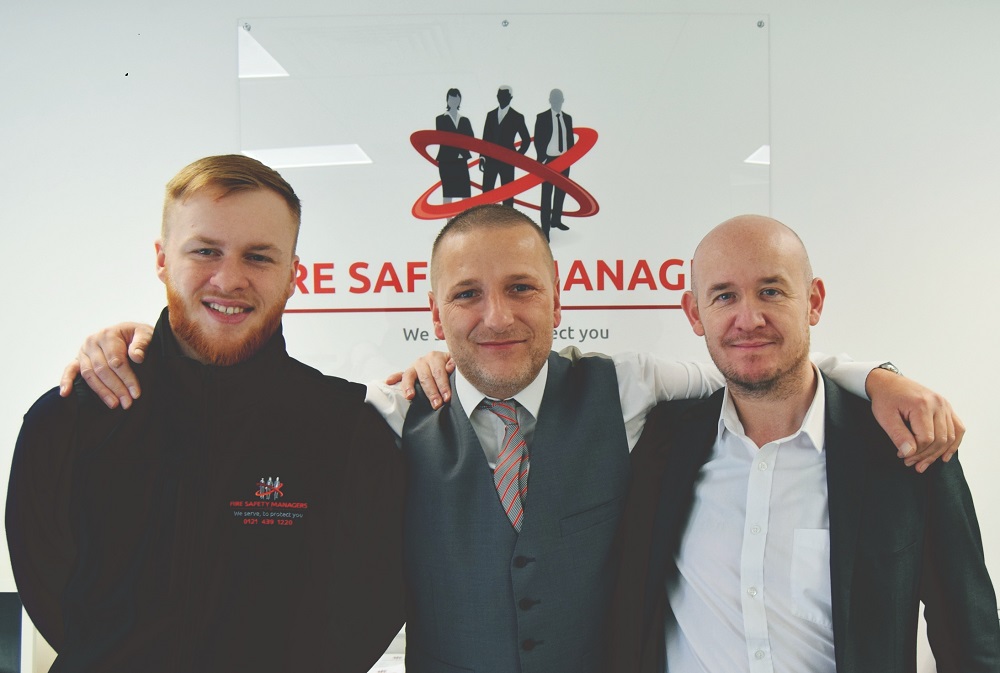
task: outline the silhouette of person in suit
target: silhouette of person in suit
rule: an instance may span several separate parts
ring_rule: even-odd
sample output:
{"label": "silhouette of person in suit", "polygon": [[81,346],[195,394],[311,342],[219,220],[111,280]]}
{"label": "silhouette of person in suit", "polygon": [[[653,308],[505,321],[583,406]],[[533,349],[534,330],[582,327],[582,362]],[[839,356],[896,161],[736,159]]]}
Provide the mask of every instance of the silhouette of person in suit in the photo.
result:
{"label": "silhouette of person in suit", "polygon": [[[499,106],[488,113],[484,127],[483,140],[525,154],[531,145],[531,138],[523,115],[510,106],[513,96],[512,88],[508,85],[502,85],[497,92],[497,99]],[[495,185],[498,176],[502,186],[514,180],[514,166],[483,155],[480,159],[480,169],[483,173],[483,192],[491,191]],[[514,198],[503,200],[503,205],[513,206]],[[521,145],[515,149],[515,137],[520,137]]]}
{"label": "silhouette of person in suit", "polygon": [[[471,183],[468,164],[472,153],[468,150],[441,144],[436,157],[442,188],[443,203],[451,203],[454,198],[467,198],[471,196]],[[461,93],[457,88],[452,88],[447,91],[446,98],[447,105],[445,113],[437,116],[435,122],[435,130],[457,133],[471,137],[475,137],[469,119],[460,115]]]}
{"label": "silhouette of person in suit", "polygon": [[[571,116],[561,111],[565,96],[560,89],[553,89],[549,96],[550,109],[537,114],[534,130],[534,140],[538,161],[544,165],[551,162],[574,146],[575,141]],[[565,230],[570,228],[561,222],[565,195],[564,191],[555,187],[550,183],[546,182],[541,185],[541,226],[548,240],[550,228]],[[561,174],[568,177],[570,172],[568,166]]]}

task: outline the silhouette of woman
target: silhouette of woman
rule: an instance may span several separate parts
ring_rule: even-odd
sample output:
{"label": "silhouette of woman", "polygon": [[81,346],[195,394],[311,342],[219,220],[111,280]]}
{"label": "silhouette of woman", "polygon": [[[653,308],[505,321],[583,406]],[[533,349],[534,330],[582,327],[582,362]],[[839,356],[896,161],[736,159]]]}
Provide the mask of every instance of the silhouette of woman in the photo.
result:
{"label": "silhouette of woman", "polygon": [[[436,157],[442,186],[443,203],[451,203],[454,198],[467,198],[471,196],[471,186],[468,162],[471,158],[471,151],[441,144]],[[461,92],[456,88],[450,88],[446,95],[447,108],[445,113],[436,117],[435,127],[437,131],[456,132],[471,137],[475,137],[471,125],[467,118],[458,114],[461,101]]]}

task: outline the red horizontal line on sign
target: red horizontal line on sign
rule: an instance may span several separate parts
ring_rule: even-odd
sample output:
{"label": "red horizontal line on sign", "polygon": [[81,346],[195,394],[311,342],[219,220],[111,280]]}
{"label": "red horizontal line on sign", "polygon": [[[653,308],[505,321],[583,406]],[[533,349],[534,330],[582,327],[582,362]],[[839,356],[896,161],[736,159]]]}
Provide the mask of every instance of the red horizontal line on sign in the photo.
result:
{"label": "red horizontal line on sign", "polygon": [[[385,313],[408,312],[429,312],[429,307],[383,307],[381,308],[324,308],[302,309],[286,309],[285,314],[336,313]],[[568,306],[564,305],[561,310],[681,310],[681,305],[594,305]]]}

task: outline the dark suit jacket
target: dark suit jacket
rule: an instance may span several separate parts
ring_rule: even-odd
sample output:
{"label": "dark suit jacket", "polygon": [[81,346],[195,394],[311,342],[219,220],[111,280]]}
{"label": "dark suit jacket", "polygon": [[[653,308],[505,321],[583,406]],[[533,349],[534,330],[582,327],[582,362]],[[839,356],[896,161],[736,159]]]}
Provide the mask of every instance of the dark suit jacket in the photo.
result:
{"label": "dark suit jacket", "polygon": [[[546,153],[553,134],[553,128],[552,111],[549,109],[537,115],[534,130],[534,140],[538,161],[543,163],[550,158]],[[566,129],[566,139],[567,143],[564,152],[573,147],[575,143],[572,120],[569,114],[561,112]]]}
{"label": "dark suit jacket", "polygon": [[[980,533],[969,490],[957,460],[936,463],[922,476],[897,460],[894,447],[871,416],[870,404],[826,380],[826,454],[830,525],[833,628],[837,673],[887,673],[915,671],[918,602],[924,601],[930,642],[940,671],[1000,672],[1000,635],[995,594],[985,566]],[[654,410],[632,455],[633,481],[617,542],[623,554],[612,617],[612,670],[618,673],[651,673],[662,670],[664,616],[669,608],[665,591],[667,578],[677,572],[674,557],[689,516],[699,471],[710,455],[715,440],[723,395],[721,390],[707,401],[661,404]]]}
{"label": "dark suit jacket", "polygon": [[515,138],[520,137],[521,145],[515,150],[523,154],[527,152],[531,143],[531,139],[523,114],[510,107],[501,122],[498,122],[499,108],[495,108],[487,114],[483,135],[483,140],[494,143],[509,149],[514,149]]}

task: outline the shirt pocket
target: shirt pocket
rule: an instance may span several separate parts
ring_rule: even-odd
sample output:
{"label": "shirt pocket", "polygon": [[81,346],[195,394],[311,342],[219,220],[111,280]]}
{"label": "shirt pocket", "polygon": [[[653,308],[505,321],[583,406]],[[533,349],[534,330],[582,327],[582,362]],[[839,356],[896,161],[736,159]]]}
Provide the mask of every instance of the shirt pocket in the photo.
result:
{"label": "shirt pocket", "polygon": [[794,529],[791,571],[791,599],[793,615],[825,627],[832,627],[832,595],[830,571],[830,542],[829,529]]}

